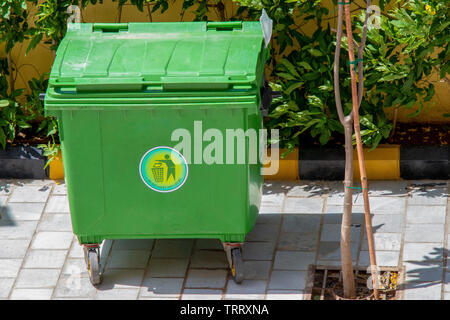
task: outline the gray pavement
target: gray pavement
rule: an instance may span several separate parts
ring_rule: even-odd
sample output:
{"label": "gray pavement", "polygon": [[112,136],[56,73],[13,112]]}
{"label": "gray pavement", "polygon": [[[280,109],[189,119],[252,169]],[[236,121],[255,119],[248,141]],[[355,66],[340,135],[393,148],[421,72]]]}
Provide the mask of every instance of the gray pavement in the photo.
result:
{"label": "gray pavement", "polygon": [[[270,182],[265,184],[261,211],[255,228],[247,237],[243,250],[245,266],[245,281],[237,286],[231,278],[221,243],[216,240],[108,240],[103,243],[101,254],[104,281],[98,288],[92,287],[89,281],[82,250],[72,232],[65,183],[46,180],[0,181],[0,299],[291,299],[300,300],[304,298],[308,266],[312,264],[328,266],[340,265],[339,238],[343,196],[343,185],[338,182]],[[406,267],[404,299],[450,299],[450,268],[447,261],[450,243],[448,181],[372,181],[369,186],[377,259],[379,266]],[[364,230],[363,200],[361,195],[354,195],[353,222],[351,236],[354,266],[367,267],[369,263],[367,240]]]}

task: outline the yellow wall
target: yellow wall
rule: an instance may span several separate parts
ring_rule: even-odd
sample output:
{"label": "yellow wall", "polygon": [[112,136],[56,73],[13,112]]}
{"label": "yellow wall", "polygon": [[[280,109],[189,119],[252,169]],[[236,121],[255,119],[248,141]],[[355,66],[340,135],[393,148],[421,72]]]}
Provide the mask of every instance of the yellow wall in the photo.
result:
{"label": "yellow wall", "polygon": [[[23,44],[19,44],[12,50],[12,59],[18,68],[19,72],[16,82],[16,88],[25,88],[29,79],[36,77],[45,72],[49,72],[53,61],[53,53],[46,44],[40,43],[35,50],[31,50],[26,56],[25,54],[28,43],[24,42]],[[398,120],[402,122],[448,122],[448,118],[444,118],[441,114],[450,112],[450,87],[448,83],[439,80],[437,74],[433,74],[429,79],[435,84],[436,95],[426,106],[420,115],[412,118],[407,116],[415,110],[407,110],[400,108],[398,114]],[[118,22],[118,5],[110,0],[104,0],[103,4],[90,5],[82,11],[82,22]],[[145,7],[143,12],[139,12],[135,6],[131,5],[124,5],[122,11],[120,22],[146,22],[150,21],[149,13]],[[151,13],[151,21],[157,22],[180,21],[180,16],[182,1],[175,0],[164,14],[156,13]],[[328,7],[330,11],[330,19],[325,22],[329,22],[332,28],[336,28],[336,20],[334,17],[337,13],[331,1],[328,1]],[[230,0],[226,0],[227,16],[230,16],[237,11],[237,5]],[[314,26],[312,21],[301,28],[306,32],[312,32]],[[192,21],[194,17],[192,11],[184,14],[183,21]],[[394,108],[386,108],[387,116],[392,119],[394,112]],[[30,8],[32,16],[36,11],[36,8]],[[0,57],[4,51],[0,46]]]}

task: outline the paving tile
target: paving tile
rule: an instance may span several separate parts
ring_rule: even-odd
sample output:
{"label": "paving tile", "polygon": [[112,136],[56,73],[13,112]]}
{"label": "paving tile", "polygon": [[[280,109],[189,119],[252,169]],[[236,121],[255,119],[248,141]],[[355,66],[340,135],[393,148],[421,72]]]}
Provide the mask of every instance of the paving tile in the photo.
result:
{"label": "paving tile", "polygon": [[13,289],[10,299],[13,300],[50,300],[53,292],[53,289]]}
{"label": "paving tile", "polygon": [[143,281],[144,275],[144,270],[134,269],[108,269],[103,274],[103,279],[102,284],[97,288],[100,290],[123,289],[139,289]]}
{"label": "paving tile", "polygon": [[[62,272],[63,275],[78,275],[82,277],[88,277],[89,275],[86,263],[84,259],[85,258],[68,258],[65,263]],[[100,262],[103,263],[103,261]]]}
{"label": "paving tile", "polygon": [[92,299],[95,297],[97,290],[90,282],[88,277],[82,276],[78,274],[74,274],[72,275],[62,275],[58,282],[57,286],[54,293],[54,298],[62,298],[66,299],[71,298],[78,298],[76,299],[85,298]]}
{"label": "paving tile", "polygon": [[0,259],[0,278],[14,278],[16,277],[18,273],[22,263],[22,259]]}
{"label": "paving tile", "polygon": [[407,224],[405,231],[405,242],[444,242],[444,225],[440,224]]}
{"label": "paving tile", "polygon": [[439,261],[443,260],[443,248],[441,243],[405,243],[403,251],[403,261]]}
{"label": "paving tile", "polygon": [[23,186],[16,186],[11,196],[10,195],[9,203],[18,202],[46,202],[51,190],[51,185],[25,185]]}
{"label": "paving tile", "polygon": [[63,267],[67,253],[67,251],[63,250],[31,250],[28,254],[25,260],[23,268],[45,268],[47,269],[56,268],[58,269]]}
{"label": "paving tile", "polygon": [[[340,241],[341,235],[341,225],[337,224],[324,224],[322,228],[321,237],[321,241]],[[361,224],[352,224],[350,230],[350,235],[351,241],[359,241],[361,234]]]}
{"label": "paving tile", "polygon": [[58,281],[60,271],[56,269],[22,269],[17,277],[17,281],[15,287],[18,288],[50,288],[55,287]]}
{"label": "paving tile", "polygon": [[103,290],[98,290],[97,293],[95,297],[96,300],[136,300],[138,296],[139,292],[139,289],[135,288],[131,289],[125,289]]}
{"label": "paving tile", "polygon": [[222,250],[218,251],[208,250],[196,250],[193,254],[191,261],[190,268],[228,268],[228,263],[225,252]]}
{"label": "paving tile", "polygon": [[407,181],[369,181],[369,196],[372,197],[385,196],[389,196],[404,197],[407,193]]}
{"label": "paving tile", "polygon": [[69,249],[73,238],[73,232],[59,232],[41,231],[36,234],[34,240],[32,244],[32,249]]}
{"label": "paving tile", "polygon": [[270,270],[272,263],[271,261],[244,261],[244,275],[245,279],[254,280],[266,280],[269,278]]}
{"label": "paving tile", "polygon": [[274,270],[271,275],[271,276],[268,288],[271,289],[279,289],[284,290],[295,289],[304,290],[306,282],[307,272],[305,271],[282,271]]}
{"label": "paving tile", "polygon": [[64,181],[65,180],[59,180],[55,183],[52,194],[55,195],[67,195],[67,187]]}
{"label": "paving tile", "polygon": [[[343,205],[344,201],[344,192],[342,191],[333,191],[328,195],[327,200],[327,205]],[[363,198],[361,194],[356,192],[353,192],[352,201],[353,205],[358,206],[364,205],[363,204]],[[342,186],[340,186],[340,190],[344,190]]]}
{"label": "paving tile", "polygon": [[204,289],[185,289],[182,295],[181,300],[221,300],[222,298],[222,290]]}
{"label": "paving tile", "polygon": [[405,277],[406,282],[441,282],[443,274],[443,262],[434,262],[418,261],[416,262],[403,262],[406,270]]}
{"label": "paving tile", "polygon": [[277,251],[275,257],[274,265],[274,269],[279,270],[308,270],[309,265],[314,263],[315,257],[315,252],[308,252],[286,251]]}
{"label": "paving tile", "polygon": [[[386,251],[376,250],[375,255],[376,257],[376,261],[378,266],[390,267],[394,267],[398,266],[399,261],[400,251]],[[359,262],[359,266],[370,266],[370,260],[369,251],[361,251],[360,253]]]}
{"label": "paving tile", "polygon": [[25,256],[26,252],[31,240],[1,240],[0,238],[0,259],[13,258],[22,258]]}
{"label": "paving tile", "polygon": [[295,186],[299,184],[298,183],[294,181],[265,181],[263,184],[263,193],[264,195],[269,194],[279,194],[277,193],[285,194]]}
{"label": "paving tile", "polygon": [[152,257],[163,258],[186,258],[190,257],[194,241],[190,239],[160,239],[156,241],[155,246],[153,250]]}
{"label": "paving tile", "polygon": [[182,289],[183,282],[183,278],[148,278],[144,280],[144,281],[140,290],[140,298],[165,299],[169,298],[173,298],[178,299]]}
{"label": "paving tile", "polygon": [[403,214],[405,211],[406,203],[406,199],[403,197],[386,197],[376,197],[370,198],[370,210],[371,214],[387,214],[385,215],[392,214]]}
{"label": "paving tile", "polygon": [[264,194],[261,201],[260,210],[259,209],[260,214],[271,213],[281,213],[283,209],[283,205],[285,197],[285,195],[281,193],[277,193],[279,194]]}
{"label": "paving tile", "polygon": [[377,214],[372,216],[372,224],[374,232],[375,233],[397,233],[402,232],[403,220],[403,216],[401,215],[391,215],[381,214]]}
{"label": "paving tile", "polygon": [[163,278],[180,277],[184,277],[186,273],[187,267],[190,259],[184,258],[180,259],[170,258],[154,258],[152,257],[148,268],[147,275],[153,278],[157,278],[159,277]]}
{"label": "paving tile", "polygon": [[242,255],[244,260],[272,260],[273,254],[275,247],[275,242],[248,242],[243,245],[242,250]]}
{"label": "paving tile", "polygon": [[251,232],[248,233],[246,237],[246,241],[276,241],[277,237],[278,237],[279,225],[275,224],[256,224]]}
{"label": "paving tile", "polygon": [[444,292],[443,300],[447,301],[450,300],[450,292]]}
{"label": "paving tile", "polygon": [[284,232],[280,234],[278,242],[278,250],[287,250],[308,251],[315,251],[317,246],[318,236],[318,231],[316,234],[288,232],[288,233]]}
{"label": "paving tile", "polygon": [[315,215],[311,214],[312,215],[304,214],[286,215],[283,217],[282,232],[294,232],[306,234],[315,235],[319,231],[320,225],[321,215],[319,214]]}
{"label": "paving tile", "polygon": [[227,274],[228,271],[224,270],[207,270],[191,269],[188,273],[185,286],[188,288],[215,288],[217,289],[222,288],[225,286]]}
{"label": "paving tile", "polygon": [[225,294],[225,299],[242,299],[246,300],[251,299],[264,299],[265,292],[267,284],[267,281],[263,280],[245,280],[240,284],[236,284],[231,278],[228,282],[227,288]]}
{"label": "paving tile", "polygon": [[279,225],[281,221],[283,214],[279,213],[267,213],[265,214],[259,214],[257,219],[256,224],[262,224]]}
{"label": "paving tile", "polygon": [[8,298],[9,295],[15,280],[14,278],[0,278],[0,298]]}
{"label": "paving tile", "polygon": [[419,205],[423,205],[427,206],[434,205],[445,205],[447,201],[448,193],[446,188],[433,188],[435,189],[421,190],[414,190],[410,192],[408,200],[408,206]]}
{"label": "paving tile", "polygon": [[45,204],[46,203],[9,203],[6,207],[2,215],[2,219],[9,220],[39,220],[41,217]]}
{"label": "paving tile", "polygon": [[84,255],[83,246],[82,246],[76,241],[75,241],[72,246],[69,252],[69,257],[72,258],[84,258]]}
{"label": "paving tile", "polygon": [[289,214],[293,213],[306,214],[321,214],[323,209],[323,198],[286,198],[284,208],[284,213],[289,213]]}
{"label": "paving tile", "polygon": [[304,294],[302,290],[268,290],[266,296],[266,300],[303,300],[304,298]]}
{"label": "paving tile", "polygon": [[330,189],[328,185],[324,182],[320,183],[315,181],[300,181],[300,183],[292,186],[287,192],[287,197],[317,197],[322,195],[328,193]]}
{"label": "paving tile", "polygon": [[441,300],[441,292],[442,284],[426,283],[407,283],[405,285],[404,296],[404,300]]}
{"label": "paving tile", "polygon": [[[374,233],[374,237],[375,247],[376,250],[387,251],[399,251],[401,246],[401,233]],[[363,241],[362,246],[362,250],[368,250],[368,246],[367,237],[365,237],[365,241]]]}
{"label": "paving tile", "polygon": [[221,241],[218,239],[197,239],[195,242],[195,249],[206,250],[223,250],[223,246]]}
{"label": "paving tile", "polygon": [[445,224],[446,206],[409,206],[407,212],[407,223],[412,224]]}
{"label": "paving tile", "polygon": [[135,250],[131,251],[117,250],[112,250],[110,259],[107,265],[107,268],[123,268],[127,269],[130,268],[145,268],[147,264],[148,260],[150,256],[150,251],[146,250]]}
{"label": "paving tile", "polygon": [[68,197],[66,196],[51,196],[48,201],[45,210],[46,213],[69,213],[70,211]]}
{"label": "paving tile", "polygon": [[[340,242],[336,241],[331,241],[333,242],[320,242],[319,252],[318,257],[321,260],[335,260],[340,261]],[[352,258],[356,261],[357,252],[358,248],[358,243],[356,242],[351,242],[351,248]]]}
{"label": "paving tile", "polygon": [[[341,224],[342,222],[343,206],[341,205],[328,205],[326,208],[324,218],[324,223],[329,224]],[[364,221],[364,210],[363,206],[352,206],[352,223],[357,224],[362,224]]]}
{"label": "paving tile", "polygon": [[152,250],[155,240],[151,239],[122,239],[118,240],[114,240],[113,247],[113,249],[118,250]]}
{"label": "paving tile", "polygon": [[35,232],[38,221],[18,221],[0,220],[0,239],[5,240],[22,240],[31,239]]}
{"label": "paving tile", "polygon": [[48,179],[11,179],[10,182],[16,186],[50,186],[54,185],[53,181]]}
{"label": "paving tile", "polygon": [[70,214],[66,213],[61,214],[51,213],[53,214],[44,213],[37,228],[38,231],[63,231],[72,232],[72,226],[71,221]]}

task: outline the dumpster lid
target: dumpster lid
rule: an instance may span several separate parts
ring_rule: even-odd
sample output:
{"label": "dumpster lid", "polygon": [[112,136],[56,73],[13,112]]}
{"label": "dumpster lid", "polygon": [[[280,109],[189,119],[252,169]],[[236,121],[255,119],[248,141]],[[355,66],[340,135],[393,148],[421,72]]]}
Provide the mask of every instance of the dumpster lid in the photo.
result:
{"label": "dumpster lid", "polygon": [[151,88],[162,90],[191,90],[202,89],[221,90],[228,89],[233,85],[256,85],[257,68],[262,68],[269,52],[264,45],[264,38],[260,22],[250,22],[233,21],[227,22],[152,23],[86,24],[70,24],[67,34],[59,46],[50,76],[49,87],[73,89],[77,91],[133,91]]}

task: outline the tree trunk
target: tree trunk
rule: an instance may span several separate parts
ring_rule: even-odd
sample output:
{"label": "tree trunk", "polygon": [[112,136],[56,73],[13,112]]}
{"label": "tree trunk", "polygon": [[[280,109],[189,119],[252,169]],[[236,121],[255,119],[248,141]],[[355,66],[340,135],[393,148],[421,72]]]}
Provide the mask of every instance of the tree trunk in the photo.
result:
{"label": "tree trunk", "polygon": [[345,144],[345,167],[344,190],[344,204],[341,227],[340,250],[341,248],[341,263],[343,280],[344,294],[344,298],[354,298],[356,294],[351,249],[351,230],[352,208],[352,203],[353,171],[353,157],[352,134],[352,118],[348,117],[344,121]]}
{"label": "tree trunk", "polygon": [[341,226],[341,239],[340,243],[341,253],[341,265],[343,278],[344,298],[352,298],[356,295],[355,282],[353,271],[350,236],[351,232],[352,200],[353,170],[353,155],[352,134],[353,112],[346,116],[344,115],[340,95],[339,84],[339,64],[341,45],[341,40],[343,32],[343,21],[342,23],[343,8],[339,4],[338,11],[338,22],[336,38],[336,44],[334,64],[334,89],[336,104],[336,108],[339,119],[344,128],[345,138],[345,155],[346,159],[345,166],[344,191],[344,205]]}

